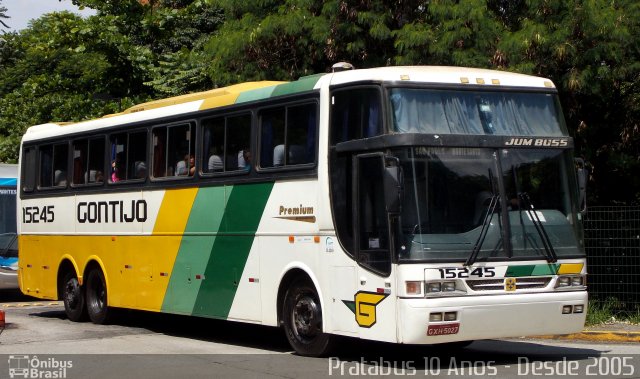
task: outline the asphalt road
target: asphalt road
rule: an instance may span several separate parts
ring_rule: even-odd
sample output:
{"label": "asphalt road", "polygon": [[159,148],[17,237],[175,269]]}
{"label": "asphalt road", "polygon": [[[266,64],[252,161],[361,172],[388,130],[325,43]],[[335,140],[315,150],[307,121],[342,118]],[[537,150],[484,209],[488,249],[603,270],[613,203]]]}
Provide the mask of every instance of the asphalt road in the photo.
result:
{"label": "asphalt road", "polygon": [[574,341],[521,339],[476,341],[465,349],[447,350],[442,347],[407,346],[343,339],[333,357],[323,358],[306,358],[293,354],[282,332],[276,328],[180,316],[128,311],[122,311],[112,325],[96,325],[89,323],[73,323],[66,319],[61,303],[38,300],[0,293],[0,309],[4,310],[7,324],[0,337],[0,378],[27,374],[19,377],[98,378],[156,378],[160,377],[219,378],[279,378],[380,377],[503,378],[552,377],[603,377],[640,378],[640,346],[636,344],[608,344]]}

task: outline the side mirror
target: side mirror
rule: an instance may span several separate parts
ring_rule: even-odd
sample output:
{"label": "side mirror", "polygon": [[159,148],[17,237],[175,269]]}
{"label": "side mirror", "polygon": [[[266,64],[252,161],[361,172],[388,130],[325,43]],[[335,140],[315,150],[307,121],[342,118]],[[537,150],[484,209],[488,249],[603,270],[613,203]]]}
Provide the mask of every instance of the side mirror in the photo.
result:
{"label": "side mirror", "polygon": [[586,198],[587,187],[588,175],[589,173],[584,161],[582,158],[575,158],[576,170],[577,179],[579,192],[579,203],[580,212],[585,213],[587,209]]}
{"label": "side mirror", "polygon": [[385,157],[384,184],[384,193],[386,209],[389,214],[398,214],[402,212],[403,189],[403,178],[402,169],[399,163],[399,159],[394,157]]}

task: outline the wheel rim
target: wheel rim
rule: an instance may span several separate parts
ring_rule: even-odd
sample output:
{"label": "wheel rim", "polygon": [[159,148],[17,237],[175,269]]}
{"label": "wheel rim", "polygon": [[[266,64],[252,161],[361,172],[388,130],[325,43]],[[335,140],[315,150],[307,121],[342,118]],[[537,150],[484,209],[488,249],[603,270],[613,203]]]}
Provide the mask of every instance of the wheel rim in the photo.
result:
{"label": "wheel rim", "polygon": [[320,308],[315,299],[309,294],[303,294],[297,298],[292,310],[292,329],[298,340],[302,342],[308,342],[312,340],[321,333],[321,328],[322,322],[321,317]]}
{"label": "wheel rim", "polygon": [[66,303],[70,309],[75,309],[78,307],[80,300],[80,287],[78,283],[77,279],[73,278],[66,282],[64,296],[65,305]]}

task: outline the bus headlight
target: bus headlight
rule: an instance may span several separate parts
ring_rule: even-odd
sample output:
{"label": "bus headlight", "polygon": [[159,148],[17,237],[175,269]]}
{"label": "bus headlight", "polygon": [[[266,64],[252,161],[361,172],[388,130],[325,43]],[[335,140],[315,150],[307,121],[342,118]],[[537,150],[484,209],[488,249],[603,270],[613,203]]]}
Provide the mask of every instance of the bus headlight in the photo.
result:
{"label": "bus headlight", "polygon": [[456,287],[456,283],[453,281],[442,282],[442,291],[445,292],[451,292],[455,291]]}
{"label": "bus headlight", "polygon": [[558,277],[556,284],[556,288],[565,287],[569,287],[571,284],[571,278],[569,277]]}
{"label": "bus headlight", "polygon": [[437,293],[441,292],[441,283],[439,282],[429,282],[427,285],[427,293]]}
{"label": "bus headlight", "polygon": [[558,289],[574,289],[581,288],[586,286],[586,279],[585,275],[566,275],[562,276],[559,276],[556,281],[555,288]]}
{"label": "bus headlight", "polygon": [[458,281],[431,281],[426,283],[426,291],[425,295],[428,297],[443,296],[455,296],[467,294],[463,284],[459,284]]}

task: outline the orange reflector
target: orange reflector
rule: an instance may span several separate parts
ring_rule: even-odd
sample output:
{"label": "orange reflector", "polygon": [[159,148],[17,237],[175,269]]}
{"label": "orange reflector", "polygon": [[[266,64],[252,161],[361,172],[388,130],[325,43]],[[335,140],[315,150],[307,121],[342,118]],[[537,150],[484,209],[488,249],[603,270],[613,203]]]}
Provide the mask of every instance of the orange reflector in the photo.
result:
{"label": "orange reflector", "polygon": [[295,236],[289,236],[289,241],[290,243],[294,243],[295,238],[293,237]]}
{"label": "orange reflector", "polygon": [[112,241],[116,241],[116,237],[114,236],[112,236],[111,239]]}
{"label": "orange reflector", "polygon": [[316,243],[320,243],[320,236],[314,236],[314,242]]}
{"label": "orange reflector", "polygon": [[485,80],[482,78],[476,78],[476,83],[479,84],[485,84]]}

